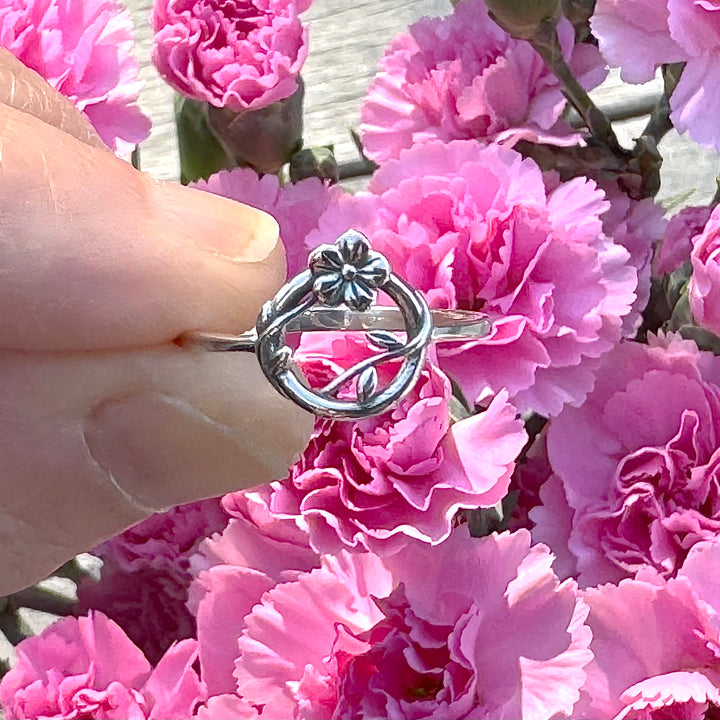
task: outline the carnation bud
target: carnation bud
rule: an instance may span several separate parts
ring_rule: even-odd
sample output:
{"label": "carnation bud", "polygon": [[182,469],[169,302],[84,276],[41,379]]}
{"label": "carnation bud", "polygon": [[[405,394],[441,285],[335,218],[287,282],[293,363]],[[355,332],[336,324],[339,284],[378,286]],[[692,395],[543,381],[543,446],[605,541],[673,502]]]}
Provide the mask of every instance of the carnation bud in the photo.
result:
{"label": "carnation bud", "polygon": [[290,180],[294,183],[306,178],[316,177],[322,180],[328,180],[334,184],[339,180],[339,168],[331,147],[318,146],[301,150],[293,155],[290,161],[289,170]]}
{"label": "carnation bud", "polygon": [[557,20],[560,15],[560,0],[485,0],[492,17],[496,23],[513,37],[526,40],[532,38],[543,23],[548,20]]}
{"label": "carnation bud", "polygon": [[298,77],[298,89],[289,97],[258,110],[248,110],[236,113],[228,109],[208,106],[207,115],[209,125],[214,134],[236,166],[249,166],[261,173],[277,173],[302,146],[302,118],[304,86]]}

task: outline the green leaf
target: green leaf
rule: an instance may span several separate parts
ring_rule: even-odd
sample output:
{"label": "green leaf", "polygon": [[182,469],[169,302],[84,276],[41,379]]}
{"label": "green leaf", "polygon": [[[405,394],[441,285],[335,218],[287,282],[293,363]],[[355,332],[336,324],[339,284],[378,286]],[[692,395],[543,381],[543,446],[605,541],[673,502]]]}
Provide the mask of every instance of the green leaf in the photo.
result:
{"label": "green leaf", "polygon": [[177,95],[175,101],[175,111],[181,171],[181,183],[186,184],[199,179],[206,179],[219,170],[234,166],[207,122],[207,104]]}
{"label": "green leaf", "polygon": [[357,399],[359,403],[364,403],[371,397],[377,388],[378,384],[378,374],[376,368],[371,366],[364,369],[359,376],[357,382]]}
{"label": "green leaf", "polygon": [[404,343],[397,336],[390,332],[382,330],[375,331],[367,332],[367,337],[371,344],[376,347],[388,350],[397,350],[403,347]]}

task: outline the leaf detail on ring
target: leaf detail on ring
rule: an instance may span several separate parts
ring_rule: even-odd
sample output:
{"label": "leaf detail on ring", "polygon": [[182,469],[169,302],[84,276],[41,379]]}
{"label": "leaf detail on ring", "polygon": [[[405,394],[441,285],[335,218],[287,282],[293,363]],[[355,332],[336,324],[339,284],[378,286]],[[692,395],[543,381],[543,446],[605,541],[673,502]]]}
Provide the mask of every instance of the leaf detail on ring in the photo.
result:
{"label": "leaf detail on ring", "polygon": [[377,388],[378,384],[378,374],[376,368],[371,366],[361,372],[357,380],[357,401],[360,403],[364,403],[373,395]]}
{"label": "leaf detail on ring", "polygon": [[378,348],[383,348],[389,350],[394,350],[402,348],[404,344],[397,336],[390,332],[382,330],[378,330],[376,331],[368,332],[367,336],[372,345]]}

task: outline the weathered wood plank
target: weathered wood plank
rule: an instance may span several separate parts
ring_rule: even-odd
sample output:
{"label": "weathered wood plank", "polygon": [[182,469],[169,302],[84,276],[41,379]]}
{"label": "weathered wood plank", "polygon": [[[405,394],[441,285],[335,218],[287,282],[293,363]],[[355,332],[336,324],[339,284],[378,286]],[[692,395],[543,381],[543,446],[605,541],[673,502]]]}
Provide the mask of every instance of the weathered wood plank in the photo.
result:
{"label": "weathered wood plank", "polygon": [[[385,46],[391,37],[422,16],[447,14],[451,8],[449,0],[355,0],[351,4],[346,0],[316,0],[304,17],[310,22],[310,53],[303,72],[306,88],[305,136],[307,145],[334,145],[339,159],[346,160],[357,156],[347,129],[357,124],[360,102],[374,73]],[[158,178],[175,179],[180,175],[172,110],[172,91],[159,77],[151,61],[152,31],[148,21],[152,0],[128,0],[136,26],[136,55],[141,66],[141,78],[146,82],[139,102],[153,121],[152,135],[141,147],[141,160],[143,168]]]}
{"label": "weathered wood plank", "polygon": [[[424,15],[438,16],[450,12],[450,0],[356,0],[352,3],[342,0],[315,0],[305,17],[311,24],[310,53],[303,73],[306,81],[305,137],[308,145],[334,144],[339,161],[347,161],[357,157],[347,129],[358,124],[360,104],[386,45],[393,36]],[[137,56],[141,64],[141,77],[146,83],[140,102],[153,121],[152,135],[142,148],[142,167],[156,177],[174,179],[179,175],[175,132],[172,109],[172,91],[159,77],[150,60],[152,34],[148,20],[152,0],[128,0],[137,29]],[[592,93],[596,102],[610,113],[624,117],[647,111],[649,105],[660,93],[662,84],[657,80],[638,87],[622,84],[618,72],[612,71],[606,81]],[[670,142],[671,155],[696,151],[681,141],[677,151]],[[713,154],[705,154],[700,165],[706,169]],[[362,186],[362,181],[348,181],[347,187]]]}

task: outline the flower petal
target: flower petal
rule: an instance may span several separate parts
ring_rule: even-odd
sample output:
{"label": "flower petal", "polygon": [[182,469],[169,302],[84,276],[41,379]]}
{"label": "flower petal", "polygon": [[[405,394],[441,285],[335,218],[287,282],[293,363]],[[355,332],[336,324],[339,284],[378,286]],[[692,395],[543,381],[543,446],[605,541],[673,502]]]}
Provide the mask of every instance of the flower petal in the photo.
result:
{"label": "flower petal", "polygon": [[367,286],[371,288],[377,288],[386,283],[390,275],[391,270],[389,262],[382,254],[375,252],[370,252],[366,262],[360,267],[358,267],[358,275]]}
{"label": "flower petal", "polygon": [[368,241],[362,234],[354,230],[350,230],[344,234],[338,239],[337,243],[345,263],[354,265],[359,268],[365,264],[370,248]]}
{"label": "flower petal", "polygon": [[343,296],[345,283],[340,275],[336,273],[327,273],[316,277],[313,286],[313,292],[319,301],[324,304],[330,306],[338,306],[343,300]]}
{"label": "flower petal", "polygon": [[365,311],[371,306],[375,299],[375,292],[368,287],[364,282],[356,280],[352,282],[346,283],[344,291],[344,300],[345,304],[352,309],[360,311]]}
{"label": "flower petal", "polygon": [[324,244],[318,247],[310,254],[308,261],[308,266],[315,276],[327,273],[337,272],[342,268],[344,261],[340,251],[335,245]]}

